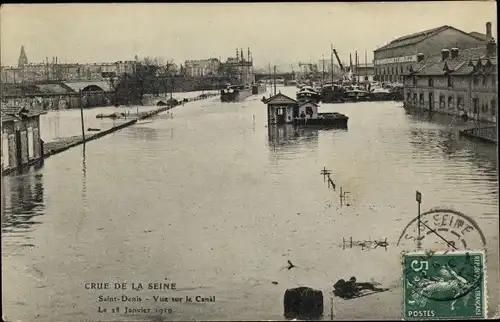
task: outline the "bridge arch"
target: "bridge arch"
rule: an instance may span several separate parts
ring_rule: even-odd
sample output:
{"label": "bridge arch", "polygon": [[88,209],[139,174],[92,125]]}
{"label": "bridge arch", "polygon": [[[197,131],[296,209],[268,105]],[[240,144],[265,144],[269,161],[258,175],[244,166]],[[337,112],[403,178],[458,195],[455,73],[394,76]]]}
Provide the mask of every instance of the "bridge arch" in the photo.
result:
{"label": "bridge arch", "polygon": [[82,89],[82,92],[90,92],[101,91],[105,91],[104,89],[97,85],[93,84],[87,86]]}

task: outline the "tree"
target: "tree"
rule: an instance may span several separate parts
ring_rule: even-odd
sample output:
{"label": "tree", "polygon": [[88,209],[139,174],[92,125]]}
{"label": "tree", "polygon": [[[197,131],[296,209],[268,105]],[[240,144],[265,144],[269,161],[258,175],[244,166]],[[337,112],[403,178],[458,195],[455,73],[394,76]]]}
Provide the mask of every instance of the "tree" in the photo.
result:
{"label": "tree", "polygon": [[125,74],[119,77],[117,81],[115,90],[116,90],[118,100],[123,103],[128,104],[132,103],[143,104],[143,99],[145,94],[152,94],[158,96],[161,92],[165,92],[168,86],[167,79],[173,72],[175,65],[171,60],[166,62],[160,57],[146,57],[142,60],[137,62],[136,66],[131,74]]}

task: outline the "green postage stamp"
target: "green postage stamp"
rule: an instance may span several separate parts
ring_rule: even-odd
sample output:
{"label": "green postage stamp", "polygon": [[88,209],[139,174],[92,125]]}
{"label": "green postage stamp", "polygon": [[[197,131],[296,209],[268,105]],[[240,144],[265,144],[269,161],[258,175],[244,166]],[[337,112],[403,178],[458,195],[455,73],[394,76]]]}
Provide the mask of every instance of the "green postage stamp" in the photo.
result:
{"label": "green postage stamp", "polygon": [[404,320],[410,320],[459,318],[468,319],[477,319],[486,318],[486,272],[484,252],[478,251],[422,252],[409,252],[403,254],[404,312]]}

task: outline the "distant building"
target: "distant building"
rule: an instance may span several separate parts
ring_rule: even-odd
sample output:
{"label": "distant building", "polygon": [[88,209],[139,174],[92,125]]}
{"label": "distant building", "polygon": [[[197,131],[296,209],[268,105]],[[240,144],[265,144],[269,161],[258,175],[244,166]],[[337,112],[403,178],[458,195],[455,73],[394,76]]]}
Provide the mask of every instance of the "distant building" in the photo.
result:
{"label": "distant building", "polygon": [[410,68],[409,72],[405,75],[404,88],[405,106],[413,108],[419,108],[430,111],[459,116],[467,115],[469,118],[496,123],[498,110],[497,69],[497,46],[495,40],[490,40],[486,46],[471,49],[447,48],[441,50],[441,54],[428,57],[419,54],[419,62]]}
{"label": "distant building", "polygon": [[194,77],[208,76],[211,75],[217,75],[221,62],[216,58],[209,58],[211,59],[197,60],[186,60],[184,66],[186,75]]}
{"label": "distant building", "polygon": [[352,78],[356,83],[371,82],[375,80],[375,73],[374,64],[371,63],[363,64],[360,63],[352,75]]}
{"label": "distant building", "polygon": [[486,23],[486,40],[475,33],[468,33],[447,25],[401,37],[374,51],[375,76],[376,80],[391,82],[398,82],[403,80],[403,75],[408,71],[410,67],[418,63],[417,55],[422,54],[427,57],[438,54],[442,48],[457,48],[464,49],[477,47],[485,44],[485,42],[492,38],[491,33],[491,23]]}
{"label": "distant building", "polygon": [[332,64],[332,63],[331,59],[320,59],[317,65],[318,71],[321,73],[325,72],[324,73],[328,75],[331,75],[332,71],[332,66],[333,64],[333,73],[334,75],[338,75],[342,74],[342,72],[341,67],[334,63]]}
{"label": "distant building", "polygon": [[47,81],[98,81],[106,79],[110,77],[116,77],[128,73],[133,73],[136,63],[135,61],[121,61],[109,63],[93,63],[89,64],[67,63],[58,63],[55,56],[50,63],[48,60],[44,63],[29,63],[24,47],[22,45],[17,67],[2,67],[0,73],[0,80],[4,83],[33,83]]}
{"label": "distant building", "polygon": [[1,113],[2,129],[1,161],[2,173],[28,165],[40,160],[43,158],[43,144],[40,135],[40,116],[44,112],[36,110],[31,110],[15,108],[8,108],[2,107]]}

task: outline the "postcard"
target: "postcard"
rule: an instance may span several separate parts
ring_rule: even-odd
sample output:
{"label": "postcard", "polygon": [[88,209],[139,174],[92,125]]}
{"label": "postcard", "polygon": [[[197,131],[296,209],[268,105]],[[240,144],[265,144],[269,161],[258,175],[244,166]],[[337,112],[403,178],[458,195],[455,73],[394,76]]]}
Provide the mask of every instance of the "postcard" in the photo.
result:
{"label": "postcard", "polygon": [[2,180],[1,184],[2,316],[5,321],[77,321],[298,320],[413,320],[492,319],[500,317],[498,130],[497,13],[495,1],[369,2],[169,3],[5,4],[0,7],[1,63],[0,81]]}

